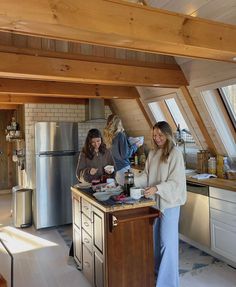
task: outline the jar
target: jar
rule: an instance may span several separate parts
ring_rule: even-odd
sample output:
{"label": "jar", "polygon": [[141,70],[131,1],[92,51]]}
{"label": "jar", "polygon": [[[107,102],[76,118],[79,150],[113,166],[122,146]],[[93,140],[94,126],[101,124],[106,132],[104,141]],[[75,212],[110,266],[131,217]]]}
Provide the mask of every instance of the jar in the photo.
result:
{"label": "jar", "polygon": [[208,161],[208,173],[211,174],[216,174],[216,158],[214,157],[210,157]]}

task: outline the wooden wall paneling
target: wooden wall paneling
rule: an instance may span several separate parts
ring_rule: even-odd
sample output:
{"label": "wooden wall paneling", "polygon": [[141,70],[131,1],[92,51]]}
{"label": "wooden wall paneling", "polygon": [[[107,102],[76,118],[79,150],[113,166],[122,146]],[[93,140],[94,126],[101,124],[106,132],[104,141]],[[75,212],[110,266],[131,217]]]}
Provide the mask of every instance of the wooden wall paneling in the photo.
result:
{"label": "wooden wall paneling", "polygon": [[79,54],[81,54],[81,45],[82,44],[78,43],[69,42],[68,45],[68,53]]}
{"label": "wooden wall paneling", "polygon": [[[72,8],[65,10],[63,5],[58,5],[53,7],[53,14],[47,0],[37,2],[21,1],[21,6],[17,9],[11,9],[18,4],[18,0],[2,1],[0,7],[1,12],[0,23],[1,21],[0,29],[3,31],[15,31],[18,33],[32,35],[40,35],[44,37],[74,41],[114,47],[127,48],[137,50],[143,50],[162,54],[177,55],[209,59],[228,61],[232,62],[236,52],[236,45],[234,40],[236,37],[236,26],[218,23],[184,15],[168,12],[162,10],[149,8],[141,5],[126,3],[128,2],[94,0],[86,1],[78,0],[70,4]],[[20,20],[25,25],[14,25]],[[157,26],[160,29],[152,29]],[[31,13],[36,10],[37,14]],[[94,7],[97,7],[95,12]]]}
{"label": "wooden wall paneling", "polygon": [[0,30],[0,45],[7,45],[11,46],[12,44],[12,33],[6,32],[1,32]]}
{"label": "wooden wall paneling", "polygon": [[104,56],[110,58],[115,58],[116,56],[116,49],[115,48],[105,47],[104,50]]}
{"label": "wooden wall paneling", "polygon": [[39,50],[42,49],[42,39],[38,37],[28,37],[27,40],[27,47],[31,49],[35,49]]}
{"label": "wooden wall paneling", "polygon": [[13,45],[16,47],[22,48],[26,48],[27,46],[27,37],[24,35],[17,34],[13,34],[12,37]]}
{"label": "wooden wall paneling", "polygon": [[80,44],[81,47],[80,52],[81,50],[81,54],[86,55],[93,55],[93,46],[88,44],[82,44],[84,43]]}
{"label": "wooden wall paneling", "polygon": [[142,67],[92,62],[64,59],[40,57],[41,56],[18,55],[0,52],[0,60],[1,66],[0,76],[5,77],[22,78],[36,80],[43,80],[77,82],[99,84],[132,85],[145,85],[149,86],[154,85],[178,87],[187,83],[181,70],[177,67],[167,66],[164,69],[162,63],[162,68]]}
{"label": "wooden wall paneling", "polygon": [[137,102],[141,111],[143,114],[151,129],[152,126],[152,123],[145,109],[142,101],[141,98],[136,99]]}
{"label": "wooden wall paneling", "polygon": [[56,40],[43,38],[42,41],[42,48],[43,50],[54,51],[56,50],[56,45],[55,41]]}
{"label": "wooden wall paneling", "polygon": [[182,94],[186,101],[191,112],[195,119],[198,124],[199,128],[205,139],[209,150],[211,152],[214,154],[216,154],[216,148],[208,131],[203,121],[189,92],[187,88],[187,87],[184,86],[180,88]]}
{"label": "wooden wall paneling", "polygon": [[65,41],[55,40],[55,48],[57,52],[61,52],[68,53],[68,42]]}
{"label": "wooden wall paneling", "polygon": [[147,145],[150,149],[151,145],[151,130],[150,126],[143,113],[141,112],[140,107],[136,100],[130,100],[114,99],[116,100],[111,100],[112,109],[116,115],[117,114],[120,117],[124,126],[125,130],[129,136],[144,136],[145,140],[145,145]]}

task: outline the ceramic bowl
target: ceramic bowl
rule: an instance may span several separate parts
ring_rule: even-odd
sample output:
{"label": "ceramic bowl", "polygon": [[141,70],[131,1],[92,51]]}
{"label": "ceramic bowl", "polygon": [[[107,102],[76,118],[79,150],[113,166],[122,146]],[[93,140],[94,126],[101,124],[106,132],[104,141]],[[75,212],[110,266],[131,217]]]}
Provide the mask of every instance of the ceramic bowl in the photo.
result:
{"label": "ceramic bowl", "polygon": [[112,193],[107,191],[105,192],[97,192],[92,195],[98,200],[101,201],[105,201],[109,199],[112,194]]}

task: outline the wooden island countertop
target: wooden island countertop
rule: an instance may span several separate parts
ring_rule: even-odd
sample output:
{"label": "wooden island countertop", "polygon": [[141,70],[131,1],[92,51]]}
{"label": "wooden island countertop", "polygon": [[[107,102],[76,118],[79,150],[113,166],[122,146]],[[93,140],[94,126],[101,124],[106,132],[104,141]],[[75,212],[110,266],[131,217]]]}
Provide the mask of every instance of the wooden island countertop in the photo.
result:
{"label": "wooden island countertop", "polygon": [[149,199],[143,199],[135,202],[131,204],[125,203],[121,203],[107,204],[107,201],[103,202],[102,201],[98,201],[94,196],[93,198],[92,192],[90,192],[75,187],[71,187],[72,192],[74,196],[79,196],[95,206],[104,212],[111,212],[124,210],[133,209],[151,206],[155,206],[156,204],[157,203],[153,200]]}

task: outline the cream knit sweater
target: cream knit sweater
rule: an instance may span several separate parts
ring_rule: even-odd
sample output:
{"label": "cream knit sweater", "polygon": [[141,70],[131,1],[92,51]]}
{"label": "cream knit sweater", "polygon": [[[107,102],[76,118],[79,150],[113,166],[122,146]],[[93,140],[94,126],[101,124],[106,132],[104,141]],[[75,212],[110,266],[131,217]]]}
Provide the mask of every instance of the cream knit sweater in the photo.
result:
{"label": "cream knit sweater", "polygon": [[155,196],[156,203],[156,208],[162,211],[166,208],[176,207],[184,204],[186,200],[187,193],[186,188],[186,182],[185,169],[182,152],[176,147],[174,147],[169,156],[167,162],[161,162],[160,158],[161,156],[162,150],[160,149],[156,151],[152,150],[150,151],[146,162],[145,169],[140,175],[136,176],[134,180],[135,186],[144,188],[149,187],[156,186],[158,190]]}

